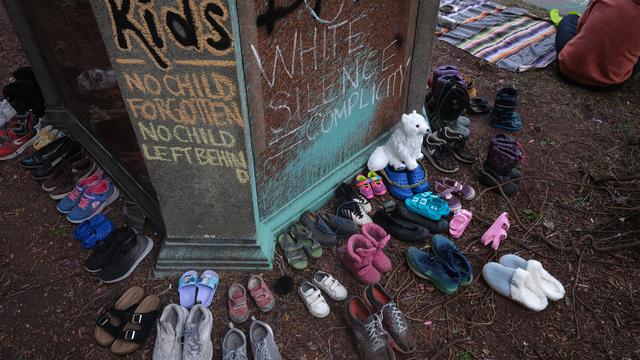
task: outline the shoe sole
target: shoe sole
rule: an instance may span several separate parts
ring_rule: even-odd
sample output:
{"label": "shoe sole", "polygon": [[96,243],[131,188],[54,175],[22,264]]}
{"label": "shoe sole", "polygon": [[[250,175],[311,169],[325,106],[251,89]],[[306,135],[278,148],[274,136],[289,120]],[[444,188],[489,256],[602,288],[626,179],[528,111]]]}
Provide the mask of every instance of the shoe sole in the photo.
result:
{"label": "shoe sole", "polygon": [[56,187],[57,186],[49,187],[45,187],[43,182],[42,187],[42,189],[46,192],[50,192],[54,190]]}
{"label": "shoe sole", "polygon": [[434,160],[432,158],[428,151],[426,151],[423,147],[423,153],[425,156],[429,161],[433,167],[434,167],[441,172],[448,173],[454,173],[459,171],[459,167],[457,167],[454,169],[445,169],[436,164]]}
{"label": "shoe sole", "polygon": [[34,143],[39,133],[39,131],[38,131],[35,136],[30,139],[18,148],[16,151],[9,155],[2,157],[0,157],[0,160],[7,160],[12,159],[23,153],[24,151]]}
{"label": "shoe sole", "polygon": [[97,273],[101,271],[102,269],[102,268],[95,270],[91,270],[86,267],[83,268],[88,272],[93,273]]}
{"label": "shoe sole", "polygon": [[[31,178],[37,181],[45,180],[53,175],[53,171],[50,172],[50,173],[45,176],[39,177],[35,176],[32,174]],[[52,168],[53,170],[53,167]]]}
{"label": "shoe sole", "polygon": [[455,290],[449,290],[440,286],[436,281],[429,277],[421,273],[416,269],[413,267],[412,262],[407,259],[407,263],[410,268],[415,275],[419,277],[428,281],[441,291],[445,293],[450,295],[455,293],[457,291],[457,287]]}
{"label": "shoe sole", "polygon": [[[410,354],[414,352],[416,350],[408,351],[407,351],[401,348],[393,339],[389,333],[389,343],[393,349],[394,348],[397,351],[403,354]],[[375,309],[375,307],[369,301],[366,295],[366,291],[367,287],[365,287],[362,291],[362,296],[361,296],[364,302],[368,305],[370,309]]]}
{"label": "shoe sole", "polygon": [[76,224],[78,224],[90,219],[101,213],[104,209],[105,208],[110,205],[114,202],[116,201],[120,194],[118,189],[114,185],[114,191],[113,193],[92,215],[86,218],[75,220],[69,219],[69,217],[65,218],[70,222]]}
{"label": "shoe sole", "polygon": [[106,283],[113,283],[121,281],[131,275],[131,274],[148,254],[149,254],[152,249],[154,244],[153,240],[146,236],[142,236],[147,240],[147,245],[144,251],[141,255],[131,267],[128,271],[127,273],[116,279],[107,280],[107,281],[100,279],[101,282]]}
{"label": "shoe sole", "polygon": [[[63,199],[70,194],[73,190],[72,190],[65,194],[61,194],[57,195],[50,194],[50,198],[54,200],[59,200]],[[57,211],[61,212],[60,210]]]}
{"label": "shoe sole", "polygon": [[490,126],[494,128],[509,132],[517,132],[522,130],[522,127],[518,128],[516,128],[508,127],[492,123],[490,123]]}

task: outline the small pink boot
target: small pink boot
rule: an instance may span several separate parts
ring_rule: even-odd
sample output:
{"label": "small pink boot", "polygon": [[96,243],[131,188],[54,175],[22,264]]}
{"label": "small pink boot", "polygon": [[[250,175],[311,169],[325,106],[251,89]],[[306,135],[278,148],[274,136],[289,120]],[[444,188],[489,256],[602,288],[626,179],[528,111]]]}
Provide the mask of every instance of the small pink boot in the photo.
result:
{"label": "small pink boot", "polygon": [[375,223],[363,224],[361,231],[363,234],[377,250],[372,263],[377,270],[381,272],[389,272],[392,268],[392,263],[388,256],[382,251],[390,239],[390,235],[381,227]]}
{"label": "small pink boot", "polygon": [[372,263],[377,250],[367,238],[360,234],[355,234],[349,237],[344,254],[342,258],[345,265],[358,280],[367,284],[372,284],[380,281],[381,277],[379,271],[374,267]]}

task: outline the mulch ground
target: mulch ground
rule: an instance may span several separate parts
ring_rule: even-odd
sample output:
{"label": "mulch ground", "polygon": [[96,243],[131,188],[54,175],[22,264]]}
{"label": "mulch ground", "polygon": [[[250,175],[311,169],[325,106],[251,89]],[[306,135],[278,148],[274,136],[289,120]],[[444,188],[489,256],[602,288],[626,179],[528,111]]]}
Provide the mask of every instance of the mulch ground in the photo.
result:
{"label": "mulch ground", "polygon": [[[557,77],[554,67],[515,75],[486,64],[457,49],[435,41],[432,65],[455,64],[479,86],[479,95],[491,99],[501,86],[514,83],[520,91],[520,111],[525,129],[516,135],[527,149],[521,193],[508,200],[476,183],[479,165],[463,168],[455,177],[477,187],[479,198],[462,204],[475,214],[470,228],[458,243],[473,264],[475,281],[454,295],[445,295],[410,272],[403,256],[408,244],[392,240],[388,253],[396,267],[382,279],[385,285],[395,292],[399,307],[405,312],[419,341],[418,351],[404,359],[640,359],[640,299],[640,256],[637,250],[640,243],[640,109],[640,80],[611,93],[595,93],[562,83]],[[55,204],[15,161],[0,162],[0,319],[0,359],[103,359],[115,357],[94,343],[92,336],[95,318],[112,299],[130,286],[139,285],[168,303],[177,301],[176,278],[156,279],[152,274],[158,246],[129,279],[115,285],[104,285],[81,267],[88,254],[72,237],[73,228],[55,209]],[[283,356],[288,359],[349,359],[358,358],[343,317],[342,304],[332,303],[332,313],[321,321],[310,316],[294,292],[278,298],[276,310],[264,315],[255,310],[252,315],[272,325]],[[565,285],[566,297],[539,313],[530,312],[491,291],[480,276],[482,265],[510,252],[537,259]],[[262,274],[271,285],[283,270],[299,283],[319,269],[331,272],[355,294],[364,288],[347,272],[329,248],[324,256],[305,271],[293,271],[277,260],[273,271]],[[214,316],[214,358],[221,358],[220,345],[228,323],[225,295],[229,285],[235,281],[246,283],[249,274],[224,272],[212,309]],[[13,68],[26,63],[4,13],[0,11],[0,75],[5,82]],[[509,237],[497,252],[484,248],[478,239],[501,211],[509,211],[512,221]],[[487,116],[473,116],[471,144],[484,154],[488,139],[498,132],[487,126]],[[127,358],[150,359],[154,341],[152,337],[142,349]],[[120,201],[108,213],[118,220]],[[432,182],[443,176],[433,169],[428,175]],[[248,331],[248,323],[239,327]]]}

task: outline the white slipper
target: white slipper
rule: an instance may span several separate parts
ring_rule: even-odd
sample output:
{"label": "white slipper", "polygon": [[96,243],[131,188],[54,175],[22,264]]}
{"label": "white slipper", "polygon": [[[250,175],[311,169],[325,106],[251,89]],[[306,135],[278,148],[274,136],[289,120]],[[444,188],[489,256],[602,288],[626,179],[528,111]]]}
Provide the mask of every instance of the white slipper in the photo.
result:
{"label": "white slipper", "polygon": [[547,298],[540,288],[536,285],[528,272],[519,268],[515,269],[509,268],[495,262],[491,262],[484,265],[483,270],[483,276],[487,284],[494,290],[500,294],[520,304],[533,311],[540,311],[545,309],[548,304]]}
{"label": "white slipper", "polygon": [[508,254],[501,257],[499,261],[503,265],[510,268],[519,268],[528,271],[536,284],[549,299],[553,301],[557,301],[563,298],[565,294],[565,290],[562,284],[545,270],[540,262],[536,260],[526,260],[516,255]]}

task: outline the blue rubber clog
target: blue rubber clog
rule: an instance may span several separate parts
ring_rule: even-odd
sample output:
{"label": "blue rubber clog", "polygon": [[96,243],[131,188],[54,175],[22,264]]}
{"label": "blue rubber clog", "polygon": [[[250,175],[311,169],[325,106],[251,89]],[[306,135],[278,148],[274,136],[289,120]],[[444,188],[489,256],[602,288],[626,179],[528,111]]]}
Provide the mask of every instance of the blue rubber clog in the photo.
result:
{"label": "blue rubber clog", "polygon": [[410,198],[414,195],[413,191],[409,188],[398,187],[401,186],[408,186],[410,185],[407,172],[403,171],[398,171],[394,170],[388,165],[383,171],[390,183],[388,185],[388,189],[392,196],[402,200]]}

